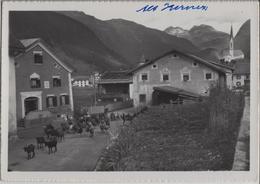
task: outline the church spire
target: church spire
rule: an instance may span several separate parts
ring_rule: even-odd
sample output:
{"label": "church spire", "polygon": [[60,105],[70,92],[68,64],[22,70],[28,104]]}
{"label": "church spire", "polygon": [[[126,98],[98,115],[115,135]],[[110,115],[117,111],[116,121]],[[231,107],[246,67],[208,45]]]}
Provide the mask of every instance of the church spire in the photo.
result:
{"label": "church spire", "polygon": [[233,27],[231,23],[230,37],[229,50],[231,58],[235,57],[234,56],[234,44],[233,31]]}

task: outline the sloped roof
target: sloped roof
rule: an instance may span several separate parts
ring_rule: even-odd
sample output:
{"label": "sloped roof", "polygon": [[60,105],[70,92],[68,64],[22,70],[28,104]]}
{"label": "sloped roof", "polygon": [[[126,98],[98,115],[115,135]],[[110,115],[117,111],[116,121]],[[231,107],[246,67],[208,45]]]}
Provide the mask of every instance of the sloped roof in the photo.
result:
{"label": "sloped roof", "polygon": [[178,88],[170,86],[161,86],[157,87],[154,87],[153,89],[158,91],[162,91],[165,92],[179,95],[185,97],[199,98],[200,96],[200,95],[193,93],[189,91],[188,91]]}
{"label": "sloped roof", "polygon": [[239,75],[246,74],[250,74],[250,62],[246,60],[239,60],[235,62],[234,67],[234,74],[241,74]]}
{"label": "sloped roof", "polygon": [[101,77],[100,81],[98,82],[99,84],[112,83],[132,83],[132,76],[128,74],[130,73],[127,71],[108,71],[110,72],[105,72]]}
{"label": "sloped roof", "polygon": [[41,38],[33,38],[29,39],[21,39],[20,42],[25,46],[23,47],[28,47],[37,41],[41,40],[39,39]]}
{"label": "sloped roof", "polygon": [[224,67],[217,65],[214,64],[214,62],[206,61],[206,60],[195,55],[190,53],[184,53],[176,50],[172,50],[172,51],[166,53],[154,59],[143,64],[138,66],[130,71],[129,73],[134,73],[139,70],[149,65],[150,65],[160,59],[168,55],[176,53],[187,57],[192,59],[209,67],[219,72],[226,73],[226,69],[225,71]]}
{"label": "sloped roof", "polygon": [[28,39],[21,39],[20,41],[25,48],[26,52],[30,50],[36,46],[37,44],[41,44],[48,53],[60,64],[68,71],[70,72],[74,71],[74,68],[71,66],[66,62],[61,61],[56,55],[57,54],[52,54],[56,52],[46,43],[46,42],[39,38],[32,38]]}

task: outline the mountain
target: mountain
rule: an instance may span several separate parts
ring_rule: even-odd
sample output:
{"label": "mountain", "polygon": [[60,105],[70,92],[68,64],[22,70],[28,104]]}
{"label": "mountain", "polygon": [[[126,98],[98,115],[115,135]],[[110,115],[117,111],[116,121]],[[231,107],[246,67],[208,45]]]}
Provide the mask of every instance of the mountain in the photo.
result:
{"label": "mountain", "polygon": [[19,39],[34,38],[38,37],[41,38],[49,44],[55,50],[57,55],[62,59],[71,65],[75,67],[78,73],[87,73],[95,70],[116,69],[122,67],[127,67],[127,61],[121,56],[103,44],[102,42],[92,30],[80,23],[74,20],[62,15],[55,12],[42,12],[14,11],[10,13],[10,32],[15,35]]}
{"label": "mountain", "polygon": [[177,37],[185,38],[189,40],[191,40],[191,36],[188,30],[186,30],[180,27],[173,27],[171,26],[169,27],[164,30],[167,34],[173,35]]}
{"label": "mountain", "polygon": [[242,50],[245,55],[245,58],[250,59],[250,20],[247,20],[240,28],[234,39],[234,45],[235,49],[239,49]]}
{"label": "mountain", "polygon": [[[171,29],[171,27],[169,27],[164,31],[169,34],[185,38],[192,42],[194,45],[203,50],[204,49],[211,48],[215,49],[219,51],[228,46],[229,39],[229,35],[226,33],[219,31],[215,30],[212,26],[202,24],[202,25],[197,26],[193,26],[190,30],[185,30],[181,28],[176,27],[178,28]],[[179,32],[180,29],[180,34]]]}
{"label": "mountain", "polygon": [[129,21],[122,19],[115,19],[104,21],[99,20],[92,16],[87,15],[81,12],[68,12],[58,12],[73,19],[83,24],[93,31],[102,41],[105,45],[123,57],[126,58],[127,62],[131,66],[135,66],[140,60],[143,55],[147,59],[151,59],[160,55],[170,50],[174,49],[181,50],[185,52],[190,52],[195,53],[199,51],[191,42],[185,39],[170,35],[162,31],[154,29],[148,28],[144,26],[131,21]]}

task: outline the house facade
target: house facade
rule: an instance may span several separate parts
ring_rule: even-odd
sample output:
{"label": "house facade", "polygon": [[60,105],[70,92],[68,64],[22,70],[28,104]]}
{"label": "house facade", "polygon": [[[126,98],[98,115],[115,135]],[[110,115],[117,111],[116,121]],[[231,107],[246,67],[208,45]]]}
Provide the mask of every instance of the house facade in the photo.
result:
{"label": "house facade", "polygon": [[73,111],[73,105],[72,90],[71,77],[72,69],[59,59],[48,45],[40,39],[28,39],[24,40],[19,40],[25,48],[25,52],[15,57],[16,87],[16,112],[18,121],[32,111],[45,111],[45,110],[56,113],[65,113],[69,111]]}
{"label": "house facade", "polygon": [[149,105],[153,104],[154,97],[163,99],[169,94],[166,100],[175,100],[180,96],[184,97],[197,98],[199,94],[199,96],[204,96],[209,94],[209,90],[212,85],[217,85],[224,86],[231,85],[232,79],[232,71],[213,64],[195,56],[190,54],[185,54],[178,51],[172,51],[157,58],[138,67],[131,71],[133,77],[132,96],[135,106],[142,105],[142,104]]}
{"label": "house facade", "polygon": [[233,80],[233,88],[238,88],[251,85],[250,84],[250,62],[244,59],[242,60],[235,61],[234,67]]}

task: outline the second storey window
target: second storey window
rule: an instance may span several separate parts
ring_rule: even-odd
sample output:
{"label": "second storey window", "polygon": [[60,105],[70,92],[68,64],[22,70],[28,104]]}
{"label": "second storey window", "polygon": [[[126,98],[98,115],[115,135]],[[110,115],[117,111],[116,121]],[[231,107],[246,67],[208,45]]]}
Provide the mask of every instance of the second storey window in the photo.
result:
{"label": "second storey window", "polygon": [[143,73],[142,75],[141,73],[141,81],[147,81],[148,79],[148,74],[147,73]]}
{"label": "second storey window", "polygon": [[163,81],[165,82],[169,81],[169,74],[163,74],[162,77]]}
{"label": "second storey window", "polygon": [[56,107],[57,105],[57,97],[55,96],[47,96],[46,101],[46,106],[49,107]]}
{"label": "second storey window", "polygon": [[42,51],[35,51],[33,52],[34,58],[34,63],[37,64],[42,64],[43,62],[43,58]]}
{"label": "second storey window", "polygon": [[61,85],[61,81],[60,76],[54,76],[53,79],[53,87],[60,87]]}
{"label": "second storey window", "polygon": [[190,80],[190,76],[189,73],[185,73],[183,74],[182,75],[182,80],[185,82]]}
{"label": "second storey window", "polygon": [[241,75],[237,75],[236,77],[238,80],[241,79]]}
{"label": "second storey window", "polygon": [[60,105],[69,105],[69,96],[67,95],[61,95],[60,98]]}
{"label": "second storey window", "polygon": [[41,88],[41,84],[40,77],[38,74],[34,73],[30,76],[30,84],[31,88]]}
{"label": "second storey window", "polygon": [[31,83],[31,88],[40,88],[41,87],[41,83],[39,78],[32,78],[30,79]]}
{"label": "second storey window", "polygon": [[209,72],[207,73],[205,73],[205,79],[208,80],[212,80],[213,78],[213,74]]}

